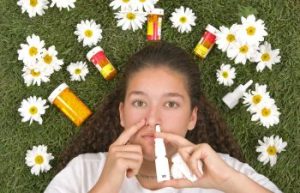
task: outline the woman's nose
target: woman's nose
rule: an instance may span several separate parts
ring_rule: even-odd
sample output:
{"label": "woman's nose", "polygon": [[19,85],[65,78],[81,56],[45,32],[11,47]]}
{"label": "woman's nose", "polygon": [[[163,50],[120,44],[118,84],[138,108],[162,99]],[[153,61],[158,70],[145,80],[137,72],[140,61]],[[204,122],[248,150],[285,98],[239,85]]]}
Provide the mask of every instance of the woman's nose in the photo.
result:
{"label": "woman's nose", "polygon": [[152,128],[156,128],[155,127],[156,124],[160,124],[161,120],[160,119],[159,113],[159,109],[155,107],[151,107],[148,112],[147,115],[146,120],[147,118],[147,122],[146,124]]}

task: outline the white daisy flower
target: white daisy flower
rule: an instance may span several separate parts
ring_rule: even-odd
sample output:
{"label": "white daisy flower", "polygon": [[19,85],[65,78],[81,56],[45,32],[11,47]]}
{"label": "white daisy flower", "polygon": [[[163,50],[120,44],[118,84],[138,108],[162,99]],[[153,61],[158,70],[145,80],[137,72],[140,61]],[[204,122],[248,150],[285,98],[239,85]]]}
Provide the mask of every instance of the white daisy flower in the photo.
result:
{"label": "white daisy flower", "polygon": [[85,82],[85,76],[89,73],[88,68],[85,62],[77,62],[75,63],[71,63],[67,68],[67,69],[71,76],[71,81],[79,81],[84,80]]}
{"label": "white daisy flower", "polygon": [[233,43],[237,41],[237,33],[240,29],[240,25],[236,24],[233,24],[230,28],[230,29],[224,26],[221,26],[219,31],[217,31],[216,43],[218,47],[221,51],[226,52],[229,46]]}
{"label": "white daisy flower", "polygon": [[50,170],[51,169],[51,165],[49,163],[50,161],[54,159],[54,158],[52,155],[52,153],[48,153],[47,150],[47,146],[43,145],[40,145],[36,146],[32,146],[34,147],[30,150],[27,150],[26,156],[25,158],[25,162],[28,167],[31,167],[31,173],[35,175],[39,175],[42,172],[46,172]]}
{"label": "white daisy flower", "polygon": [[94,20],[87,20],[83,21],[83,19],[80,24],[77,24],[76,31],[73,33],[78,36],[78,42],[84,41],[83,42],[83,46],[88,46],[90,47],[97,44],[102,38],[102,32],[101,25],[96,23]]}
{"label": "white daisy flower", "polygon": [[54,71],[58,71],[60,70],[62,65],[63,65],[63,60],[61,60],[57,58],[57,54],[58,54],[55,48],[55,46],[52,46],[47,49],[43,49],[41,57],[38,62],[40,66],[41,65],[44,66],[47,72],[48,71],[51,75]]}
{"label": "white daisy flower", "polygon": [[175,9],[175,10],[172,14],[171,18],[170,19],[172,23],[172,27],[177,28],[180,33],[187,33],[191,31],[192,29],[191,25],[192,26],[196,26],[195,22],[196,18],[197,18],[191,9],[187,7],[188,8],[184,8],[182,5],[180,8]]}
{"label": "white daisy flower", "polygon": [[280,112],[279,112],[277,107],[272,100],[267,100],[265,101],[260,106],[259,104],[255,110],[256,110],[252,116],[251,119],[251,121],[260,121],[260,124],[267,128],[268,128],[279,123],[279,120]]}
{"label": "white daisy flower", "polygon": [[259,160],[257,161],[263,162],[264,165],[270,162],[271,167],[275,165],[277,161],[277,154],[282,153],[280,152],[285,151],[285,147],[287,146],[287,142],[283,142],[282,138],[278,137],[280,136],[275,136],[275,139],[273,135],[270,137],[264,137],[263,140],[264,141],[258,140],[259,146],[256,147],[256,152],[260,152],[260,154],[257,159]]}
{"label": "white daisy flower", "polygon": [[143,11],[143,9],[147,12],[149,12],[154,9],[154,4],[155,4],[154,0],[136,0],[136,4],[135,2],[137,9],[137,10],[142,11]]}
{"label": "white daisy flower", "polygon": [[255,90],[253,91],[250,90],[250,91],[244,93],[244,95],[243,100],[244,98],[243,104],[250,107],[246,110],[249,111],[252,113],[256,112],[257,107],[266,101],[271,101],[269,102],[275,103],[275,101],[271,98],[270,97],[269,92],[267,92],[267,85],[260,85],[256,83],[255,86]]}
{"label": "white daisy flower", "polygon": [[281,60],[281,56],[279,56],[279,49],[272,50],[271,48],[271,44],[267,43],[269,42],[263,42],[265,43],[259,46],[259,50],[254,58],[254,61],[258,63],[256,67],[256,70],[259,72],[263,71],[265,67],[268,67],[271,71],[272,69],[272,65],[280,62]]}
{"label": "white daisy flower", "polygon": [[144,24],[147,19],[146,17],[146,13],[142,12],[128,11],[121,11],[117,13],[115,13],[115,18],[118,19],[117,24],[118,27],[122,27],[122,30],[132,30],[134,31],[138,29],[141,29],[143,24]]}
{"label": "white daisy flower", "polygon": [[260,42],[264,40],[264,36],[267,36],[268,34],[265,29],[266,29],[265,26],[264,21],[260,19],[256,20],[255,16],[254,15],[250,15],[246,18],[242,17],[241,19],[242,23],[240,33],[239,31],[238,35],[241,40],[247,40],[245,41],[249,44],[255,44]]}
{"label": "white daisy flower", "polygon": [[21,106],[18,110],[22,118],[22,122],[25,122],[30,121],[30,125],[33,121],[39,122],[37,123],[42,124],[42,120],[41,115],[45,114],[45,109],[46,109],[50,106],[46,105],[46,100],[42,99],[41,97],[37,98],[36,96],[30,96],[29,98],[25,99],[21,102]]}
{"label": "white daisy flower", "polygon": [[234,83],[233,79],[234,80],[236,76],[235,69],[234,67],[231,67],[231,65],[227,64],[226,65],[222,64],[220,68],[221,69],[218,69],[216,74],[217,78],[217,82],[218,80],[219,84],[222,84],[226,86],[230,86]]}
{"label": "white daisy flower", "polygon": [[255,54],[258,48],[258,45],[256,44],[251,45],[247,43],[244,41],[238,41],[230,45],[227,51],[227,56],[232,60],[234,59],[235,64],[241,63],[245,65],[248,58],[250,61]]}
{"label": "white daisy flower", "polygon": [[21,44],[21,49],[18,50],[18,60],[22,60],[25,65],[28,65],[33,64],[37,62],[37,58],[40,57],[41,52],[44,47],[45,43],[44,41],[40,39],[40,37],[35,35],[35,34],[30,35],[32,36],[27,36],[26,40],[27,42],[27,44]]}
{"label": "white daisy flower", "polygon": [[33,17],[37,16],[35,15],[40,15],[40,16],[44,14],[46,12],[43,10],[48,9],[48,0],[20,0],[16,3],[21,7],[22,11],[22,13],[27,12],[30,18]]}
{"label": "white daisy flower", "polygon": [[109,4],[110,8],[111,6],[113,10],[115,10],[119,8],[121,8],[122,11],[127,10],[133,10],[131,9],[135,10],[136,6],[136,2],[133,1],[135,0],[111,0],[113,1]]}
{"label": "white daisy flower", "polygon": [[56,5],[57,9],[58,7],[60,11],[61,10],[64,8],[66,8],[69,12],[70,8],[75,8],[75,4],[76,0],[52,0],[52,2],[50,6],[53,7]]}
{"label": "white daisy flower", "polygon": [[24,81],[27,87],[28,86],[35,85],[35,84],[39,86],[41,85],[41,82],[49,82],[50,80],[49,78],[51,74],[51,72],[47,70],[44,66],[42,66],[37,63],[34,64],[30,65],[28,65],[24,66],[22,72],[23,70],[23,74],[22,75],[24,79]]}

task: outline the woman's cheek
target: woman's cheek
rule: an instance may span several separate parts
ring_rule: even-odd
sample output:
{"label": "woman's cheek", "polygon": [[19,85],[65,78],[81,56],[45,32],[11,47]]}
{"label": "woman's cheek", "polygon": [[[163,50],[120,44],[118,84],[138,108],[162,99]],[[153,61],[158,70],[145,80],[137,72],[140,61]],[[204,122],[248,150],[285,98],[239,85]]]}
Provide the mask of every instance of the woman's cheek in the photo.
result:
{"label": "woman's cheek", "polygon": [[146,114],[143,110],[132,108],[131,108],[126,111],[125,112],[124,116],[125,122],[125,127],[128,128],[132,126],[143,119],[146,118]]}

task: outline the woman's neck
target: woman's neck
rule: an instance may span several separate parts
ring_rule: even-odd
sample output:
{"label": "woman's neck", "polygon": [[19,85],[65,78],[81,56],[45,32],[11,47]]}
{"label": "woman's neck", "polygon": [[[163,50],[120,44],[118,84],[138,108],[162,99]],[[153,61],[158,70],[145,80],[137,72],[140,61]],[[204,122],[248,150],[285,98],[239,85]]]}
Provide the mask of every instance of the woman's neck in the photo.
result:
{"label": "woman's neck", "polygon": [[161,184],[157,182],[156,172],[155,161],[144,160],[139,171],[139,172],[136,177],[137,177],[138,180],[142,187],[147,188],[145,189],[156,190],[162,188],[163,188]]}

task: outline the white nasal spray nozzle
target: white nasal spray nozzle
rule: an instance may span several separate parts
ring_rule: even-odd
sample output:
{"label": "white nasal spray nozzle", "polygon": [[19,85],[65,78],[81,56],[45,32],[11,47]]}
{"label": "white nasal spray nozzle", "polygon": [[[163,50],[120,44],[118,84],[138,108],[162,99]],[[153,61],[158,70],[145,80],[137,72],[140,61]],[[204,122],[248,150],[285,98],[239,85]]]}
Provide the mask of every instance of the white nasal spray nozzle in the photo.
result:
{"label": "white nasal spray nozzle", "polygon": [[231,109],[235,107],[238,103],[240,98],[242,98],[244,93],[245,93],[248,88],[253,82],[254,81],[250,80],[244,85],[241,84],[232,92],[227,93],[222,99],[225,104]]}
{"label": "white nasal spray nozzle", "polygon": [[[157,181],[160,182],[168,180],[170,180],[170,173],[169,164],[168,160],[166,156],[166,150],[164,142],[162,138],[156,138],[154,139],[155,143],[155,158],[156,156],[155,163],[156,169]],[[160,125],[156,125],[155,128],[156,132],[161,132],[161,130]]]}

